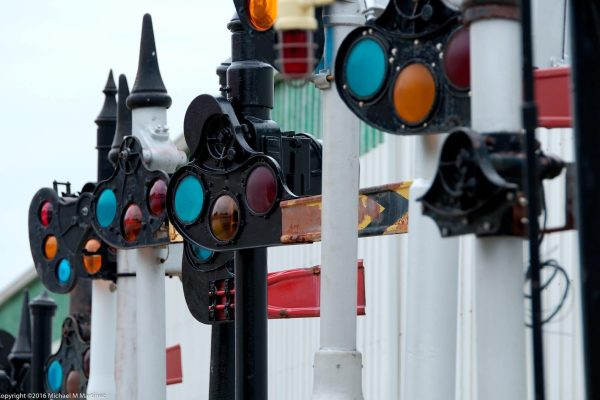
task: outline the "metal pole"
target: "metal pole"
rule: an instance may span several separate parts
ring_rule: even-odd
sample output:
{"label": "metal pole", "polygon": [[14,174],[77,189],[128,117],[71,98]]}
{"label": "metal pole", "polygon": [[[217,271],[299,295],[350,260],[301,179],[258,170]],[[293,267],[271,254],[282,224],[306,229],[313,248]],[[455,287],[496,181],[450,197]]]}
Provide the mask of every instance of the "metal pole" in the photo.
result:
{"label": "metal pole", "polygon": [[212,325],[211,330],[211,350],[210,367],[209,390],[209,400],[235,400],[235,323],[221,323]]}
{"label": "metal pole", "polygon": [[[357,235],[359,176],[359,121],[345,105],[334,88],[328,87],[323,92],[323,148],[322,213],[322,253],[320,320],[320,349],[315,353],[313,399],[362,399],[362,354],[356,350],[356,331],[357,277],[355,270],[358,240]],[[364,22],[358,1],[336,2],[324,9],[323,20],[326,34],[325,65],[328,75],[332,73],[338,48],[345,37],[350,31]]]}
{"label": "metal pole", "polygon": [[[422,206],[417,200],[426,193],[431,184],[431,180],[415,179],[411,185],[410,192],[407,276],[406,282],[401,289],[406,291],[404,310],[406,314],[404,341],[402,348],[401,383],[402,399],[436,400],[454,398],[456,384],[457,330],[459,272],[459,238],[443,239],[435,222],[421,213]],[[429,179],[433,176],[439,157],[440,137],[416,137],[415,162],[415,176]]]}
{"label": "metal pole", "polygon": [[117,272],[119,276],[117,282],[116,344],[115,363],[115,371],[116,399],[137,399],[137,345],[136,290],[135,277],[131,276],[134,272],[133,268],[129,265],[129,258],[135,255],[128,255],[134,250],[117,250]]}
{"label": "metal pole", "polygon": [[[527,394],[523,287],[524,281],[523,258],[523,239],[498,237],[477,239],[475,245],[474,297],[477,379],[477,398],[489,400],[502,399],[525,399]],[[470,28],[471,48],[472,116],[472,128],[480,133],[501,132],[522,132],[522,126],[520,106],[522,102],[522,70],[521,31],[519,22],[515,19],[488,18],[474,21]]]}
{"label": "metal pole", "polygon": [[43,294],[33,299],[29,305],[32,318],[32,352],[31,375],[31,393],[45,393],[44,382],[45,375],[44,370],[46,362],[51,353],[52,331],[52,320],[57,306],[54,300],[47,295],[46,291]]}
{"label": "metal pole", "polygon": [[600,9],[597,2],[593,0],[570,1],[571,11],[571,41],[573,53],[572,69],[573,73],[575,147],[578,188],[577,203],[577,226],[579,233],[579,246],[581,262],[580,269],[582,296],[584,344],[584,354],[586,369],[586,386],[588,399],[600,398],[600,313],[600,246],[598,246],[597,233],[600,216],[597,201],[600,195],[600,137],[595,133],[600,125],[600,114],[595,106],[600,92],[600,77],[597,72],[600,65],[600,39],[598,35],[598,21],[600,17]]}
{"label": "metal pole", "polygon": [[[104,393],[109,400],[115,398],[116,393],[114,372],[115,368],[116,323],[115,318],[117,312],[115,286],[112,282],[99,280],[91,280],[91,306],[94,311],[91,316],[90,349],[90,373],[87,388],[87,394]],[[95,122],[98,126],[97,133],[98,165],[98,182],[107,179],[111,176],[113,168],[107,157],[114,137],[117,123],[117,104],[114,98],[116,88],[111,70],[104,91],[106,98],[102,109]],[[125,88],[119,88],[119,100],[124,102],[123,91],[126,87],[125,81]],[[121,78],[118,84],[122,85]],[[71,297],[71,305],[73,302],[73,297]]]}
{"label": "metal pole", "polygon": [[240,400],[266,400],[268,396],[267,361],[267,265],[267,248],[235,251],[235,280],[236,296],[235,319],[235,399]]}

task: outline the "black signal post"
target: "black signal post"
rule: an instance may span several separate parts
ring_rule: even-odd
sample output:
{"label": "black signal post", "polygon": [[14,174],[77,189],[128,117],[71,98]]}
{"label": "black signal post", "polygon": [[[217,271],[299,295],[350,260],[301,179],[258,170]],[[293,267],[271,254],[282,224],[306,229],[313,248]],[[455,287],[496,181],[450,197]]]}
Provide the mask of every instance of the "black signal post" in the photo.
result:
{"label": "black signal post", "polygon": [[587,399],[596,399],[600,397],[600,323],[600,250],[597,231],[600,223],[600,214],[597,201],[600,197],[600,138],[596,133],[600,123],[600,115],[591,104],[597,104],[600,91],[600,76],[596,73],[600,67],[600,41],[597,22],[600,17],[600,10],[596,1],[592,0],[571,1],[571,36],[573,52],[572,73],[573,71],[575,148],[578,187],[577,206],[577,223],[579,234],[580,259],[584,336],[584,348],[583,352],[586,366]]}
{"label": "black signal post", "polygon": [[32,321],[32,350],[31,373],[31,393],[44,393],[44,383],[45,377],[44,368],[47,359],[51,352],[52,324],[52,320],[57,306],[54,300],[48,296],[46,292],[32,300],[29,306],[31,311]]}

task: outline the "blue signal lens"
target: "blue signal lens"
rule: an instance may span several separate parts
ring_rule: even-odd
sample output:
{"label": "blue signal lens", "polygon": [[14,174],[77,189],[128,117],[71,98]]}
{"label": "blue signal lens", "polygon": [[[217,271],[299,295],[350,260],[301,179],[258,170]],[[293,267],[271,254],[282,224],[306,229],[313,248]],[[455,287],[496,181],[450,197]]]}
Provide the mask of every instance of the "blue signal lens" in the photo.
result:
{"label": "blue signal lens", "polygon": [[213,256],[214,252],[210,250],[200,246],[194,245],[192,245],[192,249],[195,257],[200,261],[202,262],[206,262],[208,260]]}
{"label": "blue signal lens", "polygon": [[57,275],[59,283],[64,284],[66,284],[69,280],[71,276],[71,267],[70,262],[66,259],[62,259],[59,264],[58,267],[57,271]]}
{"label": "blue signal lens", "polygon": [[97,220],[101,227],[105,228],[109,226],[112,222],[116,215],[117,206],[117,202],[116,197],[112,189],[106,189],[103,190],[99,196],[96,206],[96,216]]}
{"label": "blue signal lens", "polygon": [[380,90],[384,82],[387,70],[387,63],[385,51],[379,42],[371,38],[364,38],[355,43],[351,49],[345,65],[345,76],[348,89],[356,96],[361,98],[365,98],[373,96]]}
{"label": "blue signal lens", "polygon": [[50,364],[47,371],[47,380],[49,388],[54,392],[59,391],[62,385],[63,375],[63,369],[61,363],[57,360],[53,360]]}
{"label": "blue signal lens", "polygon": [[190,223],[197,219],[201,212],[204,204],[204,191],[201,183],[197,177],[190,175],[188,175],[179,182],[175,191],[174,200],[174,210],[178,219],[185,223]]}

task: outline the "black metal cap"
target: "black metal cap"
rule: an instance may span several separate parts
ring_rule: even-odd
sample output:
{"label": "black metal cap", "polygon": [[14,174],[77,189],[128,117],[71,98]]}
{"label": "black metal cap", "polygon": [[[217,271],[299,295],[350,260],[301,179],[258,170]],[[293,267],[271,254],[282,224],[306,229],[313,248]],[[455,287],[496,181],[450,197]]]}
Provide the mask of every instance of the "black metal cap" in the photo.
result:
{"label": "black metal cap", "polygon": [[124,137],[131,135],[132,127],[131,110],[127,107],[126,102],[129,95],[129,89],[127,80],[125,75],[121,74],[119,77],[118,98],[118,102],[117,121],[116,130],[109,154],[109,159],[113,165],[117,163],[118,157],[119,149]]}
{"label": "black metal cap", "polygon": [[117,115],[117,101],[114,94],[117,94],[117,87],[115,84],[115,80],[113,76],[112,68],[108,74],[108,78],[106,81],[106,85],[104,85],[104,90],[102,91],[106,97],[104,99],[104,104],[100,112],[96,118],[96,124],[100,125],[104,122],[115,122]]}
{"label": "black metal cap", "polygon": [[13,365],[25,362],[30,362],[32,353],[31,344],[31,325],[29,309],[29,294],[27,290],[25,290],[23,300],[19,330],[11,351],[7,358]]}
{"label": "black metal cap", "polygon": [[171,98],[168,94],[160,73],[158,62],[152,23],[150,14],[145,14],[143,18],[142,33],[138,69],[135,81],[130,95],[127,99],[127,106],[131,109],[143,107],[163,107],[168,108],[172,102]]}
{"label": "black metal cap", "polygon": [[53,315],[55,310],[56,310],[57,306],[56,302],[48,294],[46,290],[43,293],[32,300],[29,307],[34,315],[41,312],[49,315]]}

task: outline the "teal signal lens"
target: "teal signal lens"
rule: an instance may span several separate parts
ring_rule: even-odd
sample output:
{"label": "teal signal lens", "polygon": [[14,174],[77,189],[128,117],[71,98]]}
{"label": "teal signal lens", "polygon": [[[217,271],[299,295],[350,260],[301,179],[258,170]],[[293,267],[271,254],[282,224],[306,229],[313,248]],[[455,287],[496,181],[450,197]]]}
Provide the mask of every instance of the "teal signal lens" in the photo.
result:
{"label": "teal signal lens", "polygon": [[61,363],[57,360],[53,360],[50,364],[47,371],[47,380],[49,388],[54,392],[59,391],[62,385],[63,375],[63,369]]}
{"label": "teal signal lens", "polygon": [[59,283],[62,284],[66,284],[69,280],[71,276],[71,267],[70,262],[66,259],[62,259],[59,263],[57,271],[57,275]]}
{"label": "teal signal lens", "polygon": [[112,222],[116,215],[117,207],[117,202],[116,197],[112,189],[107,188],[103,190],[99,196],[96,206],[96,217],[98,222],[101,227],[105,228],[109,226]]}
{"label": "teal signal lens", "polygon": [[200,181],[196,176],[188,175],[179,182],[175,191],[174,200],[174,211],[178,219],[185,223],[190,223],[197,219],[201,212],[204,204],[204,192],[203,187]]}
{"label": "teal signal lens", "polygon": [[192,249],[195,257],[201,262],[205,262],[207,261],[213,256],[214,252],[210,250],[200,246],[194,245],[192,245]]}
{"label": "teal signal lens", "polygon": [[355,43],[350,50],[345,66],[345,77],[347,86],[353,95],[360,98],[366,98],[371,97],[378,93],[384,82],[387,70],[387,63],[385,51],[382,46],[377,40],[370,38],[364,38]]}

